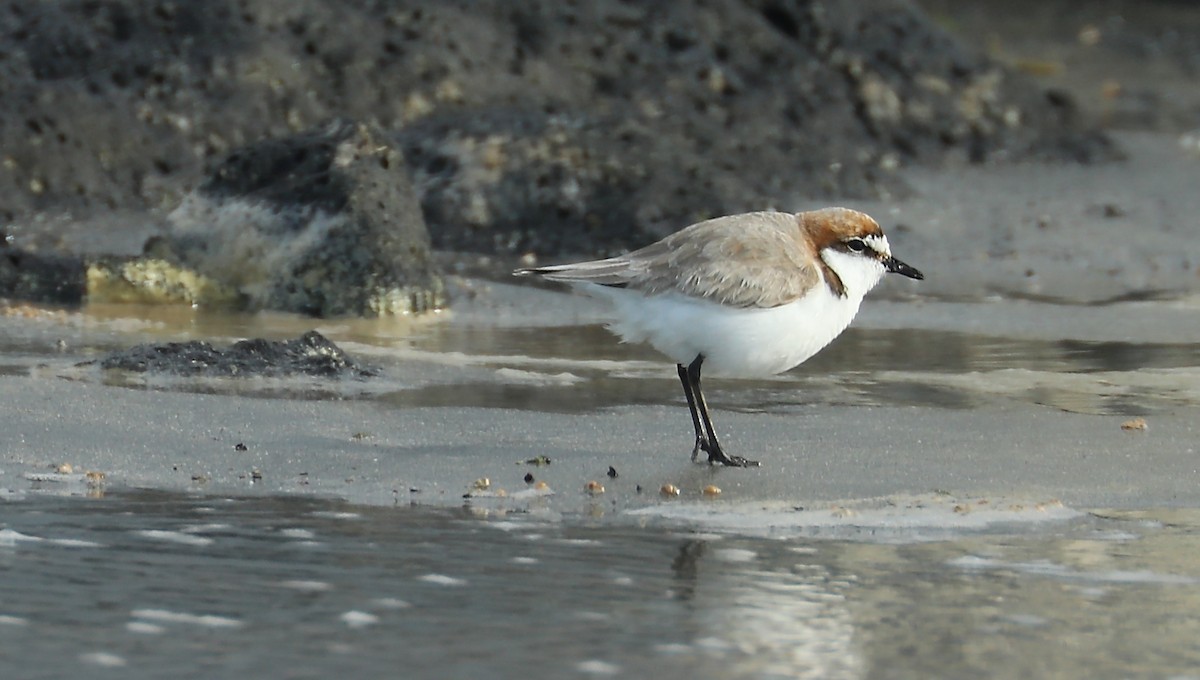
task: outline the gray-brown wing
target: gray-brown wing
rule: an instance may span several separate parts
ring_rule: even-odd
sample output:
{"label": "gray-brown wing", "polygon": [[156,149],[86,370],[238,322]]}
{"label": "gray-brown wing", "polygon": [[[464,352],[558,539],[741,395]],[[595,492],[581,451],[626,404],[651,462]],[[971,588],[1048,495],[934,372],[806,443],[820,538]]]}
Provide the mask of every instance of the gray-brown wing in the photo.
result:
{"label": "gray-brown wing", "polygon": [[584,282],[623,287],[651,294],[676,292],[737,307],[774,307],[796,300],[819,281],[819,275],[803,242],[795,216],[787,213],[760,212],[723,217],[695,224],[644,248],[622,256],[602,260],[538,268],[521,272],[539,274],[548,279],[569,282]]}

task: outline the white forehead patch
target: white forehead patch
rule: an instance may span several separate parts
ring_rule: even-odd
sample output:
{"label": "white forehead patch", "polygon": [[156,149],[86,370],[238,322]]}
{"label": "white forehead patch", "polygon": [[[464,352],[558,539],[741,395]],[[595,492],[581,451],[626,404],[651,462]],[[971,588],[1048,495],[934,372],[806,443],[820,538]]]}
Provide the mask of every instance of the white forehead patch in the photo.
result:
{"label": "white forehead patch", "polygon": [[864,242],[875,251],[885,256],[890,256],[890,246],[885,235],[881,234],[873,234],[863,237]]}

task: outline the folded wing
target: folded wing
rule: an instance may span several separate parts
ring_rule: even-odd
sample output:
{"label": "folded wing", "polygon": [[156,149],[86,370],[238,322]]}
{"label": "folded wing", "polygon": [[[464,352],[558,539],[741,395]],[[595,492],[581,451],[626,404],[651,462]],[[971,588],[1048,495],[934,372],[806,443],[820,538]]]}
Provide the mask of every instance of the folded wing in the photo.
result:
{"label": "folded wing", "polygon": [[798,299],[821,282],[817,261],[803,238],[794,214],[774,212],[757,212],[718,218],[695,224],[645,248],[608,259],[519,270],[517,274],[535,274],[550,280],[576,284],[592,284],[636,290],[646,295],[677,293],[742,308],[768,308],[783,305]]}

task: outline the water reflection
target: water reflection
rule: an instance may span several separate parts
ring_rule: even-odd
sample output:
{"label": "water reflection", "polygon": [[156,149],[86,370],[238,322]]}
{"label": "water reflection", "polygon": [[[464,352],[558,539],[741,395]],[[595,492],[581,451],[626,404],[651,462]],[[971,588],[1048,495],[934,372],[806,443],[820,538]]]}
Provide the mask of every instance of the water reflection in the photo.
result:
{"label": "water reflection", "polygon": [[177,677],[181,667],[212,677],[382,677],[403,669],[405,677],[565,677],[579,672],[665,678],[1046,677],[1166,676],[1189,672],[1200,660],[1194,641],[1200,630],[1200,516],[1193,510],[1115,512],[1032,533],[971,532],[919,544],[709,535],[636,525],[621,516],[549,522],[530,515],[363,507],[310,499],[282,498],[243,499],[117,492],[102,499],[29,498],[1,504],[0,553],[0,673],[5,677],[71,677],[117,664],[125,677]]}
{"label": "water reflection", "polygon": [[[677,585],[671,592],[674,597],[688,604],[693,615],[686,628],[691,641],[669,647],[671,653],[726,658],[732,677],[827,678],[854,678],[862,676],[863,656],[856,640],[855,625],[845,604],[845,592],[851,582],[834,578],[823,565],[801,562],[788,569],[762,567],[763,557],[747,548],[722,548],[701,540],[685,540],[671,566]],[[743,570],[717,578],[702,578],[703,573],[726,566],[721,562],[743,565]]]}
{"label": "water reflection", "polygon": [[[940,408],[974,408],[1005,400],[1031,402],[1080,413],[1141,415],[1185,405],[1200,405],[1200,383],[1186,369],[1200,365],[1194,345],[1024,340],[939,331],[906,330],[902,332],[852,328],[822,353],[784,375],[769,380],[709,381],[710,398],[719,408],[752,412],[785,412],[811,404],[928,406]],[[544,329],[433,329],[412,339],[410,360],[451,351],[465,363],[494,371],[486,380],[427,386],[386,395],[383,399],[398,406],[441,405],[504,406],[561,412],[584,411],[613,405],[679,403],[673,367],[647,347],[620,345],[600,325]],[[520,381],[504,380],[501,371],[520,366]]]}
{"label": "water reflection", "polygon": [[[0,374],[23,374],[48,364],[53,375],[139,388],[314,399],[378,399],[395,406],[509,407],[558,412],[584,412],[614,405],[682,403],[672,365],[646,346],[621,344],[599,324],[535,328],[440,322],[436,319],[316,320],[281,314],[230,315],[161,307],[143,309],[109,305],[89,308],[87,313],[45,322],[7,323],[0,342]],[[772,380],[709,381],[710,399],[717,408],[750,411],[785,412],[811,404],[928,406],[940,408],[974,408],[1009,399],[1083,413],[1139,415],[1200,404],[1200,350],[1193,344],[1098,342],[1022,339],[920,329],[886,330],[851,327],[829,347],[804,364]],[[194,380],[80,371],[73,364],[137,342],[163,342],[200,337],[214,341],[249,336],[291,338],[316,326],[360,360],[383,368],[383,377],[371,381],[313,384],[300,381]]]}

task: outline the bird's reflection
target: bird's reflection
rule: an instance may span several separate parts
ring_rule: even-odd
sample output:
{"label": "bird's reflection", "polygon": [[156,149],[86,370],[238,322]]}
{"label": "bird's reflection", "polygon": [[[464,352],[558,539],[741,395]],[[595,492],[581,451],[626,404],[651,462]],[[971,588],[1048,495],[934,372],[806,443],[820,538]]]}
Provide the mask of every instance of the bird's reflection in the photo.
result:
{"label": "bird's reflection", "polygon": [[707,542],[702,540],[686,540],[680,546],[677,554],[672,562],[672,571],[674,579],[671,595],[675,600],[689,601],[694,599],[699,578],[699,562],[707,550]]}

